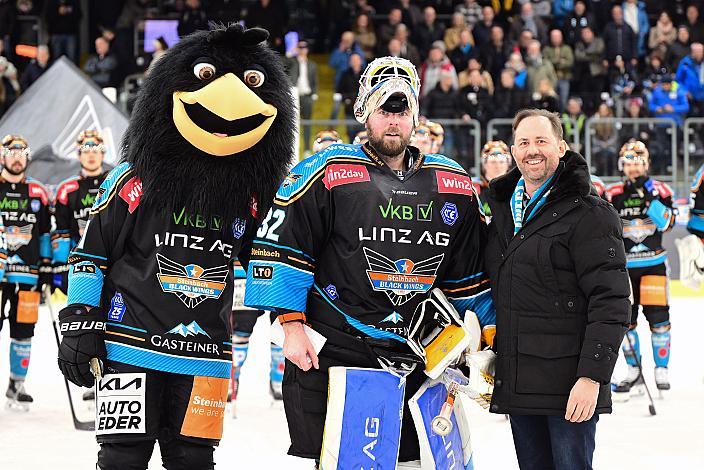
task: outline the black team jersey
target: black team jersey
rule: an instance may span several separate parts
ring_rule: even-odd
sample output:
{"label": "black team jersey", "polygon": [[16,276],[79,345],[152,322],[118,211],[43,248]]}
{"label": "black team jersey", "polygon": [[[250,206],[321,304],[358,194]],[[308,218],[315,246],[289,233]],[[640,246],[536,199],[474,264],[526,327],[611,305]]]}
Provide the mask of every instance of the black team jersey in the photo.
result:
{"label": "black team jersey", "polygon": [[271,209],[258,229],[247,274],[245,305],[259,309],[306,312],[308,322],[346,331],[351,327],[358,334],[405,343],[414,310],[432,287],[440,287],[461,314],[470,309],[476,312],[482,326],[496,323],[488,279],[483,270],[483,248],[485,244],[486,228],[470,178],[458,163],[441,155],[419,155],[417,149],[411,147],[411,168],[400,178],[367,146],[334,144],[295,166],[279,189]]}
{"label": "black team jersey", "polygon": [[248,254],[255,227],[256,203],[252,204],[248,218],[224,222],[219,217],[206,218],[182,208],[172,212],[158,211],[141,204],[142,185],[127,163],[122,163],[109,174],[101,186],[88,223],[82,238],[69,257],[70,265],[68,303],[103,307],[107,310],[106,345],[109,360],[179,374],[229,378],[232,359],[229,319],[232,304],[234,261],[241,252]]}

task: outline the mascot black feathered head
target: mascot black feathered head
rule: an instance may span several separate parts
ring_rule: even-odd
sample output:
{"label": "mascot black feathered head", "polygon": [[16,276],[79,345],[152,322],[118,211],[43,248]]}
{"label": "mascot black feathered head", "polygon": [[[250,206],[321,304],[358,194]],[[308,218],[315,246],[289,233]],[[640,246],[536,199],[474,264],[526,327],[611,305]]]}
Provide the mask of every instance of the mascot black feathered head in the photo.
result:
{"label": "mascot black feathered head", "polygon": [[131,164],[143,185],[143,201],[160,209],[183,209],[206,216],[221,216],[226,221],[245,216],[253,199],[269,205],[293,158],[295,125],[294,106],[288,78],[283,69],[280,58],[263,42],[269,37],[266,30],[256,28],[250,29],[236,24],[197,32],[184,38],[166,53],[155,65],[140,91],[122,146],[122,158]]}

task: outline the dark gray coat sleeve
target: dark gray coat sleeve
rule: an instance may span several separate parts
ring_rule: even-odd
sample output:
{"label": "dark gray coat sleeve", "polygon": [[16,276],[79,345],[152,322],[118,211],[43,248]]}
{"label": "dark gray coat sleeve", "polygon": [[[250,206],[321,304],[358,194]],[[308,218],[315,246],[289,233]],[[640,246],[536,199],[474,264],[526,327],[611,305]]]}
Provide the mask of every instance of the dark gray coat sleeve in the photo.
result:
{"label": "dark gray coat sleeve", "polygon": [[630,283],[625,266],[626,258],[622,235],[622,224],[615,210],[605,203],[599,203],[590,209],[578,223],[570,239],[570,252],[573,259],[578,285],[588,302],[585,334],[577,371],[577,377],[587,377],[604,384],[609,383],[630,314]]}

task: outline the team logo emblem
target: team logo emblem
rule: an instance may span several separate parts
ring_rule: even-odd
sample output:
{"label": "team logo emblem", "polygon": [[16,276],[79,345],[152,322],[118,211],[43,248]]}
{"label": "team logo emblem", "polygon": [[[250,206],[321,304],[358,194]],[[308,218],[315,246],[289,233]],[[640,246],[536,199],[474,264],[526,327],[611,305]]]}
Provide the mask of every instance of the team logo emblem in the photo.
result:
{"label": "team logo emblem", "polygon": [[394,306],[398,306],[407,302],[417,294],[428,292],[432,287],[436,278],[436,273],[444,258],[444,254],[437,255],[431,258],[417,262],[407,259],[401,259],[394,261],[379,253],[364,247],[364,252],[369,268],[366,272],[374,290],[386,293]]}
{"label": "team logo emblem", "polygon": [[7,226],[5,232],[5,236],[7,247],[10,251],[16,251],[23,246],[28,245],[32,238],[33,223],[23,226]]}
{"label": "team logo emblem", "polygon": [[656,231],[656,226],[649,217],[645,219],[637,219],[627,220],[623,219],[623,236],[633,241],[634,243],[639,244],[649,236],[653,235]]}
{"label": "team logo emblem", "polygon": [[232,225],[233,235],[236,239],[240,239],[244,234],[246,229],[246,220],[240,218],[236,218]]}
{"label": "team logo emblem", "polygon": [[446,225],[452,226],[459,218],[457,206],[453,203],[449,202],[446,202],[441,210],[441,214],[443,221]]}
{"label": "team logo emblem", "polygon": [[193,308],[207,299],[218,299],[221,295],[225,288],[229,268],[225,265],[206,269],[196,264],[181,265],[160,254],[156,254],[159,268],[158,280],[164,292],[174,294],[189,308]]}
{"label": "team logo emblem", "polygon": [[179,335],[183,337],[193,336],[204,335],[209,338],[211,338],[209,334],[202,328],[201,328],[196,321],[193,321],[187,325],[180,323],[176,326],[164,334],[174,334]]}
{"label": "team logo emblem", "polygon": [[39,200],[35,199],[33,199],[30,204],[31,206],[32,211],[36,213],[37,211],[38,213],[41,208],[41,203]]}

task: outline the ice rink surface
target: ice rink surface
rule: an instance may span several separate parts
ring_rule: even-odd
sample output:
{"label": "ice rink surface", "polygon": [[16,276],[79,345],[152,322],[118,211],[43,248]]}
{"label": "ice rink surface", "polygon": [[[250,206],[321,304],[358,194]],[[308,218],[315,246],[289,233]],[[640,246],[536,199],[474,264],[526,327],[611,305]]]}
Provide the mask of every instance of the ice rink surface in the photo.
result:
{"label": "ice rink surface", "polygon": [[[597,447],[594,464],[595,469],[661,470],[666,469],[690,470],[704,469],[704,363],[702,356],[704,329],[704,297],[672,299],[672,354],[670,368],[671,389],[663,399],[656,399],[657,416],[649,417],[647,397],[636,397],[625,403],[615,403],[613,415],[602,415],[597,430]],[[98,447],[91,432],[75,431],[72,424],[63,381],[56,365],[56,349],[48,311],[43,307],[40,313],[26,387],[36,400],[29,413],[11,412],[2,407],[0,411],[0,470],[50,469],[55,470],[78,470],[94,468]],[[313,469],[312,461],[289,457],[286,453],[289,443],[283,408],[280,403],[273,404],[268,394],[268,371],[269,367],[268,324],[261,317],[253,333],[248,360],[243,369],[237,419],[226,417],[224,437],[215,455],[218,469]],[[472,409],[472,435],[476,470],[518,469],[509,424],[502,416],[492,415],[477,406]],[[642,318],[639,326],[646,379],[654,390],[648,323]],[[7,384],[9,342],[6,322],[0,338],[0,383],[3,393]],[[157,446],[149,468],[162,468]],[[622,376],[625,368],[621,355],[616,372]],[[81,411],[85,419],[91,415],[85,407]]]}

